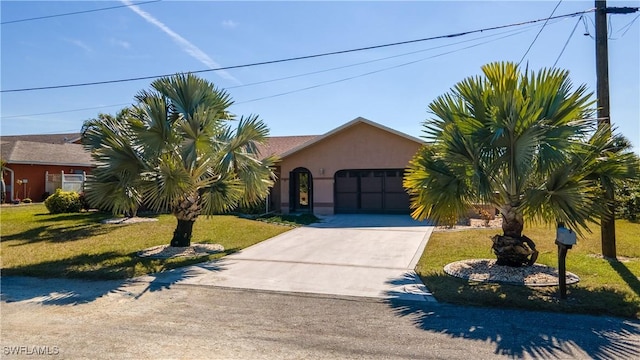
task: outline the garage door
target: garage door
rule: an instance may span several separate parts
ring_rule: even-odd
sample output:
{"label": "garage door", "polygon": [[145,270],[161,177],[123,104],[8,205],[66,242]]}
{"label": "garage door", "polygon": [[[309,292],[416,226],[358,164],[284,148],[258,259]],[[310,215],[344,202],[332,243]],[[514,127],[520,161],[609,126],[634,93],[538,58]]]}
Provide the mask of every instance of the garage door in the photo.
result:
{"label": "garage door", "polygon": [[404,169],[380,169],[378,170],[344,170],[338,171],[335,175],[335,198],[334,209],[335,213],[409,213],[409,196],[404,190],[402,184]]}

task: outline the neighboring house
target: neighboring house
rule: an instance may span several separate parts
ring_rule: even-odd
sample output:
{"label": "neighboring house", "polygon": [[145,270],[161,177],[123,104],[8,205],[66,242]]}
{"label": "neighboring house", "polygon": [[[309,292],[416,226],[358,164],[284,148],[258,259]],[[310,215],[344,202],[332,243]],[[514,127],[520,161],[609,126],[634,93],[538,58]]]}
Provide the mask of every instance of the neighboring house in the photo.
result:
{"label": "neighboring house", "polygon": [[269,143],[260,151],[263,156],[274,154],[280,157],[276,172],[279,178],[271,192],[269,203],[269,210],[285,213],[296,213],[307,212],[321,215],[339,213],[410,213],[409,198],[402,185],[404,171],[409,162],[424,142],[421,140],[360,117],[323,135],[315,136],[271,137]]}
{"label": "neighboring house", "polygon": [[6,202],[16,199],[30,198],[34,201],[42,201],[46,192],[51,193],[57,187],[61,187],[63,179],[67,180],[69,185],[73,188],[80,175],[91,170],[94,166],[89,153],[79,144],[80,134],[72,133],[73,134],[0,136],[0,145],[1,157],[5,162],[5,170],[2,175],[6,185]]}
{"label": "neighboring house", "polygon": [[[278,178],[269,196],[267,210],[285,213],[314,213],[320,215],[339,213],[409,213],[409,197],[402,185],[404,172],[409,162],[423,144],[421,140],[360,117],[322,135],[270,137],[268,143],[260,148],[260,156],[277,155],[280,159],[275,170]],[[90,156],[79,143],[80,134],[6,136],[0,138],[2,157],[6,162],[7,170],[3,176],[7,185],[7,199],[24,198],[25,194],[35,201],[41,201],[47,187],[45,174],[77,173],[88,172],[94,167]],[[28,181],[25,185],[16,183],[24,178]]]}

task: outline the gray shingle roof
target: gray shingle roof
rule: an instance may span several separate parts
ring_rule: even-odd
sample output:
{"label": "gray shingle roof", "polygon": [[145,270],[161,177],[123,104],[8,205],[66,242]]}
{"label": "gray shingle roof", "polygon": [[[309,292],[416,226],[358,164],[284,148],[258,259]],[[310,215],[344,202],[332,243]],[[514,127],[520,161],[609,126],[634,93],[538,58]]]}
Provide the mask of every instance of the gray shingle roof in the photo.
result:
{"label": "gray shingle roof", "polygon": [[56,144],[62,144],[74,142],[79,142],[81,135],[80,133],[64,133],[60,134],[44,134],[22,135],[18,135],[2,136],[0,140],[5,141],[13,142],[18,141],[24,141],[45,143]]}
{"label": "gray shingle roof", "polygon": [[0,144],[2,159],[9,164],[27,164],[50,165],[75,166],[92,166],[94,165],[88,152],[79,144],[66,143],[61,144],[41,142],[25,141],[20,140],[14,141],[8,141],[3,137]]}

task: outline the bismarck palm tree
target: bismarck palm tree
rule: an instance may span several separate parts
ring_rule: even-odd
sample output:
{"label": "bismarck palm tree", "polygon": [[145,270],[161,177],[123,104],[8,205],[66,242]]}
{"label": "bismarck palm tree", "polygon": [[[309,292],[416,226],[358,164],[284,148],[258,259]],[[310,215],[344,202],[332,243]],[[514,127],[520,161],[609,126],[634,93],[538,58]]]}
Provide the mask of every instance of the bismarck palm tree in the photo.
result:
{"label": "bismarck palm tree", "polygon": [[434,117],[424,123],[428,145],[423,146],[414,157],[405,176],[404,185],[411,196],[412,216],[418,219],[428,218],[441,223],[462,217],[477,204],[490,204],[500,211],[503,234],[494,236],[492,246],[499,265],[520,266],[534,264],[537,254],[534,242],[523,234],[525,221],[567,225],[580,235],[588,229],[588,222],[597,222],[606,205],[601,199],[603,189],[610,189],[617,180],[631,176],[637,168],[637,158],[629,150],[629,145],[618,135],[611,136],[611,129],[604,126],[596,129],[595,120],[590,119],[594,102],[584,85],[574,90],[566,71],[546,68],[537,73],[520,71],[517,65],[510,63],[492,63],[482,67],[483,75],[465,79],[430,104],[429,108]]}
{"label": "bismarck palm tree", "polygon": [[240,205],[249,206],[264,199],[273,183],[274,175],[272,169],[274,158],[259,159],[258,145],[267,139],[269,129],[257,116],[241,117],[233,129],[229,124],[235,118],[227,111],[232,102],[227,92],[215,88],[210,82],[190,74],[162,78],[153,82],[150,90],[142,91],[136,96],[137,104],[120,112],[116,117],[101,114],[98,118],[87,121],[83,127],[83,143],[98,164],[87,184],[85,191],[87,198],[92,205],[110,210],[116,213],[133,215],[141,204],[157,211],[170,211],[178,220],[170,245],[179,247],[190,246],[193,225],[200,214],[210,215],[227,211]]}

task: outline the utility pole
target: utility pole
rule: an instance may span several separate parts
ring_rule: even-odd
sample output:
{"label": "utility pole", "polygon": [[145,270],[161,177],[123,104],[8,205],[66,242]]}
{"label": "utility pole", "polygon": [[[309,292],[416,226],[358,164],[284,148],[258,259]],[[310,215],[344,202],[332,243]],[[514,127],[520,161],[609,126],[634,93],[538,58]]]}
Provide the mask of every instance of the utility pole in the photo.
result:
{"label": "utility pole", "polygon": [[[595,0],[595,22],[596,60],[598,123],[599,127],[605,126],[610,128],[611,123],[610,116],[609,80],[608,69],[608,44],[607,21],[607,14],[612,13],[621,14],[637,12],[639,8],[607,8],[606,0]],[[615,199],[613,189],[605,189],[604,199],[607,204],[607,214],[601,218],[601,239],[602,253],[605,258],[616,259],[615,210]]]}
{"label": "utility pole", "polygon": [[[610,107],[609,86],[608,63],[608,48],[607,15],[606,0],[595,0],[595,34],[597,90],[597,114],[599,127],[605,126],[610,127]],[[601,218],[601,239],[602,255],[606,258],[616,259],[616,245],[615,222],[614,213],[615,209],[614,200],[614,192],[609,189],[605,189],[604,199],[607,204],[606,208],[607,214]]]}

